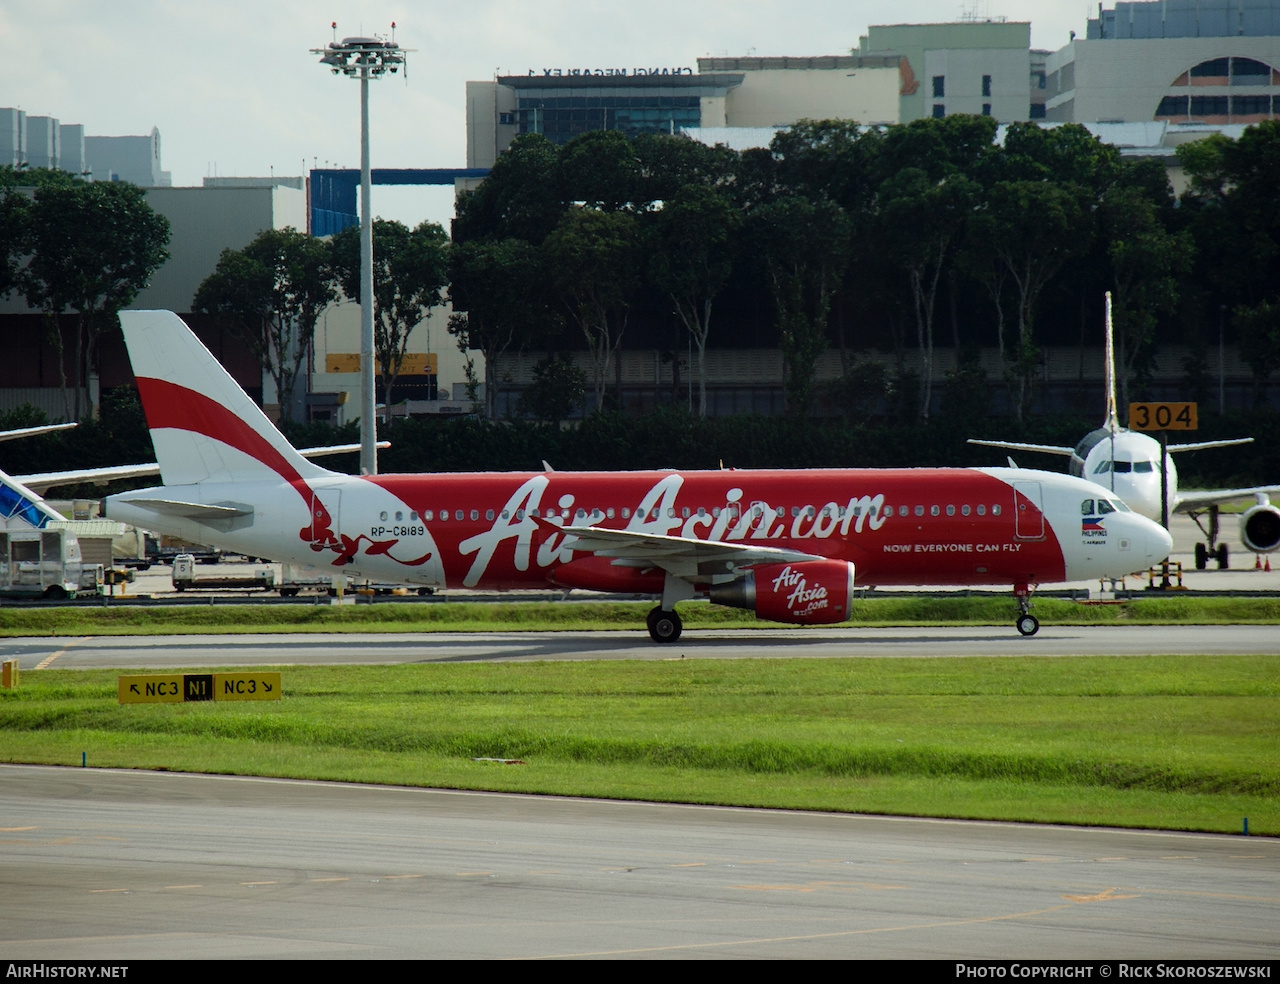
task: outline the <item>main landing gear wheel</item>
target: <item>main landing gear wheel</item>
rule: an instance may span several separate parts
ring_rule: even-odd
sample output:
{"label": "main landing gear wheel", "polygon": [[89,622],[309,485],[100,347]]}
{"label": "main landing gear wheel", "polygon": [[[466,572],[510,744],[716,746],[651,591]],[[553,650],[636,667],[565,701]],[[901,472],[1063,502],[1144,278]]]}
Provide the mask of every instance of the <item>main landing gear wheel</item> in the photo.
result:
{"label": "main landing gear wheel", "polygon": [[1021,614],[1016,621],[1016,627],[1020,634],[1024,636],[1033,636],[1038,632],[1039,626],[1038,620],[1035,616],[1028,614]]}
{"label": "main landing gear wheel", "polygon": [[1205,570],[1208,562],[1208,550],[1206,544],[1201,542],[1197,542],[1194,547],[1194,561],[1196,570]]}
{"label": "main landing gear wheel", "polygon": [[680,617],[674,610],[668,611],[656,606],[648,613],[647,624],[650,635],[653,641],[659,643],[671,643],[676,641],[680,638],[682,631],[682,623]]}
{"label": "main landing gear wheel", "polygon": [[1225,542],[1218,546],[1216,553],[1216,558],[1219,570],[1227,570],[1229,567],[1229,557],[1228,546]]}

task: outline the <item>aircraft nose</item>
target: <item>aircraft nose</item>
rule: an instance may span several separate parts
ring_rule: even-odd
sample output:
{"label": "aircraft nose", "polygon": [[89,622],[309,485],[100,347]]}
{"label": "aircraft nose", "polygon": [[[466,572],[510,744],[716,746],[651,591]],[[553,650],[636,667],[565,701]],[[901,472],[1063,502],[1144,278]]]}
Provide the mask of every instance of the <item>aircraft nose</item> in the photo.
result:
{"label": "aircraft nose", "polygon": [[1170,532],[1155,522],[1147,520],[1145,524],[1145,532],[1144,541],[1149,562],[1154,563],[1161,561],[1168,557],[1172,553],[1173,540]]}

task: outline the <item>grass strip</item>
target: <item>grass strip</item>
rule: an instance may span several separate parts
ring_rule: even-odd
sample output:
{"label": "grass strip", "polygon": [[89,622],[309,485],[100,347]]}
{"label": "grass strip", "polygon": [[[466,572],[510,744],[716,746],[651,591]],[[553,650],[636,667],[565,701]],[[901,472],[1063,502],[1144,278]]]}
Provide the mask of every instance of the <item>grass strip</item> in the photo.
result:
{"label": "grass strip", "polygon": [[[342,606],[325,604],[269,605],[212,604],[207,605],[19,608],[0,609],[0,637],[24,636],[327,632],[537,631],[613,629],[637,630],[653,602],[447,602],[410,604],[385,602]],[[1037,599],[1033,612],[1046,624],[1084,625],[1115,622],[1137,624],[1280,624],[1280,598],[1192,598],[1180,595],[1096,605],[1051,598]],[[1017,611],[1011,598],[976,596],[903,596],[856,600],[849,625],[874,626],[921,625],[1008,625]],[[786,627],[759,621],[750,613],[696,601],[678,606],[686,628]]]}
{"label": "grass strip", "polygon": [[[1247,815],[1252,833],[1280,835],[1280,656],[1075,658],[623,661],[284,668],[284,701],[274,704],[117,705],[115,671],[30,671],[17,691],[0,693],[0,761],[76,765],[83,751],[93,765],[789,808],[1235,832]],[[520,759],[524,765],[495,765],[476,758]]]}

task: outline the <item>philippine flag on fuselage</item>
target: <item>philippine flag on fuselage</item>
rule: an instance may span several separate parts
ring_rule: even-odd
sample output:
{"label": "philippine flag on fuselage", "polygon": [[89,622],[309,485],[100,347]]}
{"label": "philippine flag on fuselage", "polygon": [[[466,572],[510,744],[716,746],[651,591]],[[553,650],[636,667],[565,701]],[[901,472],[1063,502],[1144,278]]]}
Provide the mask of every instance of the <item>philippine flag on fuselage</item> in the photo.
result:
{"label": "philippine flag on fuselage", "polygon": [[1086,516],[1082,518],[1082,532],[1100,532],[1104,530],[1102,523],[1101,517]]}

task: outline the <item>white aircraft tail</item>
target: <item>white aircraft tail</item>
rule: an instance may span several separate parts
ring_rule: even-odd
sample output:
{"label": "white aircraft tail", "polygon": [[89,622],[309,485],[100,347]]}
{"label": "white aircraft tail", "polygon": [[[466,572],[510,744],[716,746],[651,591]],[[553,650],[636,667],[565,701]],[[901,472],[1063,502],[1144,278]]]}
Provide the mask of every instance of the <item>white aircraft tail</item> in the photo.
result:
{"label": "white aircraft tail", "polygon": [[1106,419],[1104,426],[1114,435],[1119,429],[1116,392],[1116,384],[1111,292],[1107,291],[1105,297],[1105,364],[1104,368],[1107,396]]}
{"label": "white aircraft tail", "polygon": [[163,480],[166,485],[322,478],[333,474],[301,456],[175,313],[159,311],[120,311],[120,319]]}
{"label": "white aircraft tail", "polygon": [[4,472],[0,472],[0,529],[23,528],[43,529],[51,520],[59,521],[65,518],[50,507],[42,497]]}

